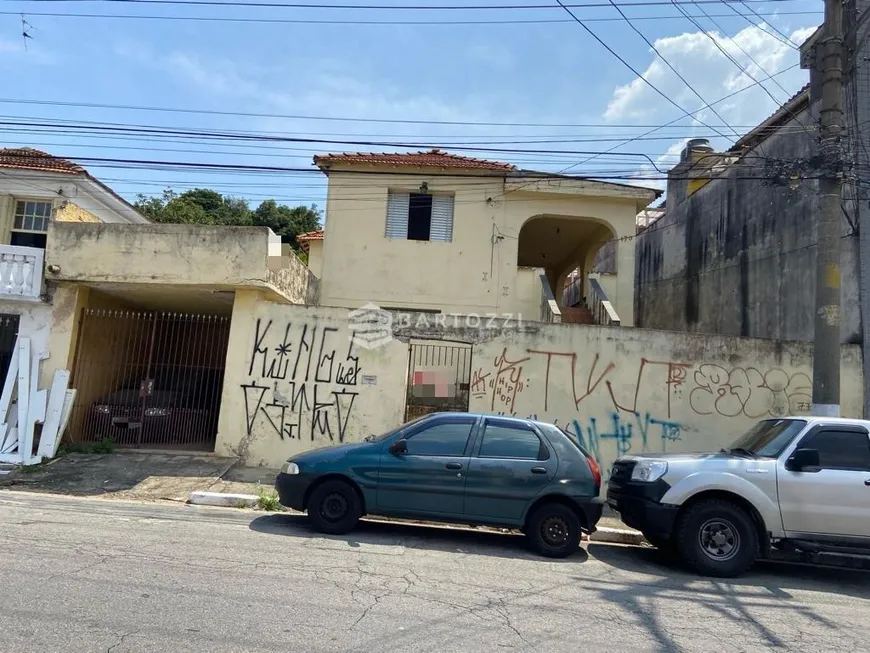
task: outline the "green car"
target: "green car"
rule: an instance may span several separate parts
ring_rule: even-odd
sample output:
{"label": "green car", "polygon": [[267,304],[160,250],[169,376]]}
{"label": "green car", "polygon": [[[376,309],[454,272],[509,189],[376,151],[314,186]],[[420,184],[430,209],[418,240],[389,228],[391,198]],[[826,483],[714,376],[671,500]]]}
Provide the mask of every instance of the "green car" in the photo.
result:
{"label": "green car", "polygon": [[287,460],[275,482],[282,505],[306,513],[316,529],[329,534],[343,534],[354,528],[362,516],[367,514],[443,522],[503,527],[522,530],[535,550],[547,557],[565,557],[579,549],[581,532],[593,533],[601,516],[603,501],[599,498],[601,475],[595,460],[566,432],[551,424],[522,419],[454,412],[428,414],[380,436],[370,436],[363,442],[339,445],[309,451]]}

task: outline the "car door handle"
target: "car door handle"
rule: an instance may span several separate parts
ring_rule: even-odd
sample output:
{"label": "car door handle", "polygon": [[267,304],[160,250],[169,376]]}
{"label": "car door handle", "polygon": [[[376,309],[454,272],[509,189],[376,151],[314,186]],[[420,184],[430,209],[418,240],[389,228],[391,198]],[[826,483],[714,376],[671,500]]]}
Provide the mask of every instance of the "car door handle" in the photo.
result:
{"label": "car door handle", "polygon": [[532,474],[546,474],[548,470],[544,467],[540,466],[536,466],[531,469]]}
{"label": "car door handle", "polygon": [[451,462],[446,464],[446,468],[449,469],[453,470],[457,470],[462,468],[462,464],[454,462]]}
{"label": "car door handle", "polygon": [[866,479],[864,482],[865,486],[870,486],[870,479]]}

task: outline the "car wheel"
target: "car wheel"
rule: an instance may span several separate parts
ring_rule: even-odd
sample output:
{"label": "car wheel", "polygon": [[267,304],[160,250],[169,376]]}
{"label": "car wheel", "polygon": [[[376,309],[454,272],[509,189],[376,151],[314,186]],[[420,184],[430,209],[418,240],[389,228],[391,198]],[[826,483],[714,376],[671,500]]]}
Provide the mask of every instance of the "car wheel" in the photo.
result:
{"label": "car wheel", "polygon": [[581,528],[580,521],[574,511],[561,503],[550,503],[537,508],[530,518],[525,530],[526,536],[533,547],[538,553],[547,557],[558,558],[566,557],[574,553],[580,548]]}
{"label": "car wheel", "polygon": [[700,574],[715,577],[735,577],[748,570],[757,558],[759,544],[757,531],[751,517],[743,508],[728,501],[720,500],[704,500],[690,507],[680,520],[677,528],[676,545],[679,553],[691,569]]}
{"label": "car wheel", "polygon": [[307,511],[309,519],[315,528],[319,531],[330,534],[343,534],[348,532],[356,526],[361,516],[361,502],[355,489],[346,482],[338,480],[331,480],[318,485],[313,491],[308,502]]}

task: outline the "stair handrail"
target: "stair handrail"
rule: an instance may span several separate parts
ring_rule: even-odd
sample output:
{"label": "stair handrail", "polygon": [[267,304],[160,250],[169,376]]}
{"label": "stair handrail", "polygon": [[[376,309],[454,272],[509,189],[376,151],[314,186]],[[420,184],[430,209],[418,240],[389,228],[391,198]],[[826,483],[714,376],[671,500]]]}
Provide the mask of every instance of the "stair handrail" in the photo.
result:
{"label": "stair handrail", "polygon": [[589,284],[591,291],[591,297],[587,297],[587,307],[592,314],[595,323],[606,326],[620,326],[621,322],[619,317],[612,304],[608,299],[598,279],[594,278],[589,278]]}
{"label": "stair handrail", "polygon": [[551,288],[545,274],[542,273],[538,275],[541,285],[541,302],[540,313],[541,321],[551,323],[561,323],[561,312],[555,299]]}

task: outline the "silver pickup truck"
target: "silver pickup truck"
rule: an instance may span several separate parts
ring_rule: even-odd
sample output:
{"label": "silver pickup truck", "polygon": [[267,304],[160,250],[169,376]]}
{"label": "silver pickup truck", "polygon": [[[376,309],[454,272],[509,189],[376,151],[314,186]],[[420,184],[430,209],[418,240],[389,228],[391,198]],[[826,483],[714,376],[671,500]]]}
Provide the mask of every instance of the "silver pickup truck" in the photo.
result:
{"label": "silver pickup truck", "polygon": [[659,548],[673,551],[699,574],[721,577],[735,577],[750,568],[756,559],[770,557],[780,551],[813,554],[827,552],[870,555],[870,421],[811,417],[791,417],[762,420],[728,448],[716,452],[702,453],[628,455],[620,458],[612,466],[606,500],[627,525],[641,531],[649,542]]}

